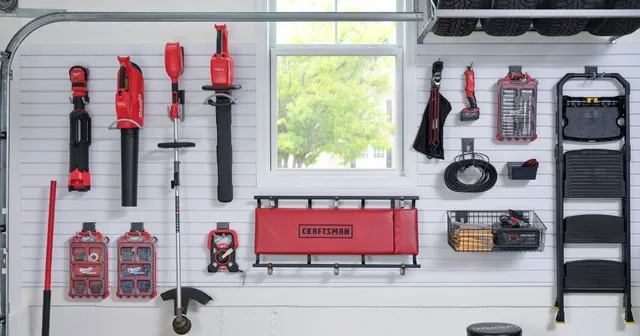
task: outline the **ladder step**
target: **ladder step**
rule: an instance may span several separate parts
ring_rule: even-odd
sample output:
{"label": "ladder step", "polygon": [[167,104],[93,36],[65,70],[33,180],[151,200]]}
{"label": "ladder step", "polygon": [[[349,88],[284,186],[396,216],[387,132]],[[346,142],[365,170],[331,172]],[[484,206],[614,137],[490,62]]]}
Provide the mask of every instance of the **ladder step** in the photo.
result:
{"label": "ladder step", "polygon": [[625,243],[625,233],[624,218],[619,216],[595,214],[586,214],[582,215],[569,216],[564,219],[564,239],[565,243]]}
{"label": "ladder step", "polygon": [[566,262],[564,267],[565,271],[564,279],[566,292],[619,292],[624,291],[626,287],[625,266],[622,262],[606,260],[579,260],[575,261]]}
{"label": "ladder step", "polygon": [[622,151],[601,149],[584,149],[580,150],[568,151],[564,153],[564,198],[621,198],[625,197],[624,163],[624,156]]}

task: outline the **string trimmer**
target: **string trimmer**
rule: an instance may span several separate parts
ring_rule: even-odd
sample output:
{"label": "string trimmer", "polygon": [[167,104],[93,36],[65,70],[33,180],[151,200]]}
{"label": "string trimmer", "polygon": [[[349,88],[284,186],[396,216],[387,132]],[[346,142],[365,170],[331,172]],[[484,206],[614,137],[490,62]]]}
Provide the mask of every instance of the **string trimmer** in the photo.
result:
{"label": "string trimmer", "polygon": [[169,148],[173,149],[174,155],[174,170],[173,179],[170,185],[174,190],[175,200],[175,223],[176,257],[176,288],[170,290],[161,294],[161,298],[165,301],[174,300],[174,312],[175,316],[172,323],[173,328],[176,334],[183,335],[188,333],[191,328],[191,322],[186,316],[189,302],[193,299],[204,305],[213,300],[209,295],[197,289],[190,287],[182,287],[181,278],[181,249],[180,226],[180,204],[179,191],[180,181],[179,168],[180,164],[179,157],[179,149],[196,147],[194,142],[178,142],[178,119],[184,121],[184,91],[179,89],[179,85],[178,80],[183,71],[184,66],[183,59],[183,49],[178,42],[171,42],[166,44],[165,51],[165,65],[166,71],[171,80],[172,94],[172,103],[169,109],[169,116],[173,123],[173,142],[161,143],[157,144],[159,148]]}

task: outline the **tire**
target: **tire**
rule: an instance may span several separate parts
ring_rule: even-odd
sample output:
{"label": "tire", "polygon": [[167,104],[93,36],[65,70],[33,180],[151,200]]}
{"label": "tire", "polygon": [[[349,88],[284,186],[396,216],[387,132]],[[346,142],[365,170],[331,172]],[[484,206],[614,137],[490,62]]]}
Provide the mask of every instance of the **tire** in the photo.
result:
{"label": "tire", "polygon": [[[527,32],[533,21],[531,18],[516,18],[512,19],[502,18],[484,18],[479,20],[485,33],[491,36],[519,36]],[[538,0],[487,0],[484,7],[486,9],[536,9]]]}
{"label": "tire", "polygon": [[18,0],[0,0],[0,11],[9,12],[14,10],[18,5]]}
{"label": "tire", "polygon": [[[540,35],[547,36],[572,36],[578,34],[586,28],[589,22],[589,19],[583,18],[549,18],[545,19],[534,19],[533,24],[535,29]],[[537,9],[595,9],[597,6],[597,0],[539,0]]]}
{"label": "tire", "polygon": [[[630,34],[634,32],[640,28],[640,18],[603,18],[599,19],[591,19],[585,30],[595,36],[622,36]],[[604,6],[599,6],[599,9],[618,9],[622,10],[627,9],[640,9],[640,0],[607,0],[600,3]]]}
{"label": "tire", "polygon": [[[470,35],[476,28],[478,20],[477,18],[462,18],[460,19],[444,18],[442,19],[438,19],[432,29],[433,33],[438,36],[457,36],[457,37]],[[436,0],[436,5],[438,9],[482,9],[482,0]]]}

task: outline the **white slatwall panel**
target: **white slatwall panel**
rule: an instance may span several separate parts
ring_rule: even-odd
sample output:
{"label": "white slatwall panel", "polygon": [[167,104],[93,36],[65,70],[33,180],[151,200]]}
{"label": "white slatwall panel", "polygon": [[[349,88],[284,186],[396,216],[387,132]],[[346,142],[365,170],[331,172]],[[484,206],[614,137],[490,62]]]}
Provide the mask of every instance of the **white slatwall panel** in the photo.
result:
{"label": "white slatwall panel", "polygon": [[[599,65],[602,71],[623,73],[633,86],[632,102],[640,103],[640,67],[636,64],[640,49],[627,45],[434,45],[420,46],[418,53],[418,109],[420,119],[426,103],[432,62],[440,58],[445,64],[442,92],[452,103],[453,110],[445,123],[445,161],[419,159],[420,261],[423,268],[409,271],[402,277],[394,270],[343,270],[340,276],[333,276],[332,270],[277,270],[269,277],[263,269],[253,269],[253,195],[261,193],[256,189],[256,76],[255,45],[231,45],[236,64],[236,79],[244,88],[237,92],[238,104],[234,107],[233,128],[235,200],[229,204],[219,204],[216,199],[215,118],[213,108],[201,103],[208,94],[199,88],[209,81],[208,61],[215,45],[185,45],[186,67],[180,83],[186,90],[186,120],[180,127],[183,140],[197,141],[197,147],[182,153],[182,200],[184,279],[186,284],[207,287],[242,285],[242,280],[235,275],[205,273],[208,260],[206,237],[217,221],[230,221],[240,238],[240,265],[246,272],[245,286],[284,285],[414,286],[419,285],[517,285],[550,286],[554,281],[554,258],[553,187],[554,85],[565,72],[583,72],[582,65]],[[158,284],[170,286],[174,282],[173,194],[168,185],[172,167],[170,151],[156,149],[156,143],[171,139],[171,124],[166,115],[170,85],[164,69],[163,45],[83,45],[36,45],[23,47],[21,61],[21,118],[11,120],[20,123],[21,140],[22,272],[23,286],[36,286],[42,282],[48,183],[52,178],[59,181],[53,273],[54,286],[67,286],[68,270],[66,240],[80,228],[83,221],[95,221],[99,230],[111,237],[112,242],[127,229],[131,221],[144,221],[147,229],[158,237]],[[549,227],[545,252],[517,254],[454,253],[446,243],[446,210],[463,209],[491,210],[507,208],[533,209]],[[145,129],[141,131],[138,208],[130,209],[120,208],[119,132],[105,129],[115,118],[113,102],[117,65],[116,55],[128,55],[144,69],[146,91],[146,110]],[[495,141],[495,81],[505,75],[509,64],[521,66],[539,80],[538,128],[539,140],[529,144],[502,144]],[[87,106],[93,122],[93,142],[90,155],[93,189],[87,194],[68,193],[66,186],[68,158],[69,67],[75,63],[90,67],[89,87],[92,103]],[[488,155],[501,175],[495,188],[478,196],[454,194],[445,188],[441,176],[448,163],[458,154],[462,136],[476,138],[475,149]],[[472,61],[476,72],[477,97],[481,111],[481,119],[470,124],[459,122],[457,114],[465,105],[463,70]],[[533,157],[541,162],[537,180],[527,183],[507,180],[504,166],[507,161],[522,161]],[[600,246],[587,249],[568,249],[567,258],[618,258],[620,253],[616,246]],[[618,206],[610,201],[566,204],[567,214],[590,212],[616,213]],[[568,87],[581,94],[616,95],[617,87],[610,83],[575,82]],[[632,215],[636,226],[640,217],[637,188],[632,188]],[[640,121],[632,115],[631,124],[633,133],[640,129]],[[632,186],[640,186],[640,175],[632,175]],[[375,261],[398,261],[397,257],[377,257]],[[640,153],[634,152],[634,171],[640,162]],[[344,261],[349,259],[320,257],[320,261]],[[633,245],[632,256],[640,256],[640,246]],[[640,144],[640,138],[631,138],[632,145]],[[637,267],[633,279],[640,279]]]}

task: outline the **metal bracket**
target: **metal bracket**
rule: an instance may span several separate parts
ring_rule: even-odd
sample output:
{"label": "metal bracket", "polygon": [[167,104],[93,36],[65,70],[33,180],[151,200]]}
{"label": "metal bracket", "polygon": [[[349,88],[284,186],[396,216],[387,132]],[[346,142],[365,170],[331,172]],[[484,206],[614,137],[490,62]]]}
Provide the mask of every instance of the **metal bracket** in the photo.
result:
{"label": "metal bracket", "polygon": [[512,74],[518,74],[522,73],[522,66],[518,65],[510,65],[509,68],[509,73]]}
{"label": "metal bracket", "polygon": [[217,230],[229,230],[230,224],[229,222],[217,222],[216,226]]}
{"label": "metal bracket", "polygon": [[26,18],[34,18],[42,16],[46,14],[58,12],[67,12],[67,9],[55,9],[33,8],[19,8],[11,12],[0,13],[0,17]]}
{"label": "metal bracket", "polygon": [[144,222],[132,222],[130,232],[145,232],[144,227]]}
{"label": "metal bracket", "polygon": [[96,232],[96,222],[84,222],[82,228],[82,232]]}
{"label": "metal bracket", "polygon": [[593,76],[591,77],[590,78],[590,79],[594,79],[597,78],[598,74],[598,67],[596,66],[585,66],[585,74],[589,74]]}
{"label": "metal bracket", "polygon": [[[423,44],[426,37],[436,23],[436,6],[433,0],[420,0],[418,1],[414,1],[414,12],[420,12],[420,9],[422,9],[423,19],[422,24],[422,28],[418,27],[417,44]],[[419,5],[416,9],[415,5],[417,2]]]}
{"label": "metal bracket", "polygon": [[473,154],[474,152],[474,138],[463,138],[461,139],[462,149],[462,154]]}

